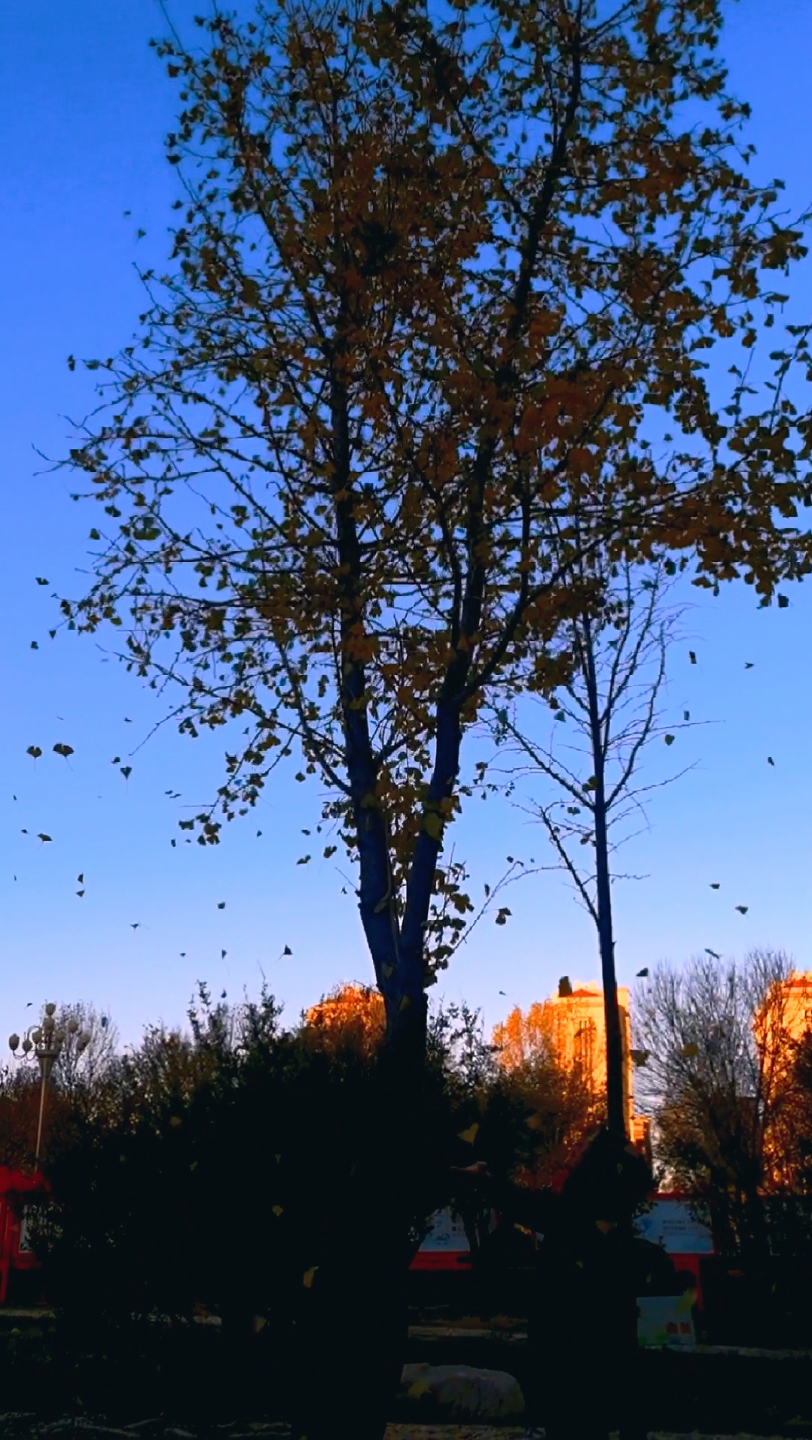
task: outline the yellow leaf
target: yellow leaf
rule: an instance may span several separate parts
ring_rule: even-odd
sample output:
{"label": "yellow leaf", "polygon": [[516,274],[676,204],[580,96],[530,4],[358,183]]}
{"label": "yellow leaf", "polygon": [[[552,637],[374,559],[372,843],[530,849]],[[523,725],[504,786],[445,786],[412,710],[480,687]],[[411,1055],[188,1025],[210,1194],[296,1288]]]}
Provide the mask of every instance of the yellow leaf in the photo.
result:
{"label": "yellow leaf", "polygon": [[418,1379],[411,1384],[408,1389],[407,1394],[410,1398],[418,1399],[431,1390],[431,1386],[429,1382],[424,1379]]}
{"label": "yellow leaf", "polygon": [[474,1122],[472,1125],[462,1132],[460,1132],[458,1138],[469,1144],[473,1144],[475,1140],[480,1127],[478,1122]]}
{"label": "yellow leaf", "polygon": [[440,839],[442,832],[442,821],[439,815],[433,811],[426,811],[423,817],[423,828],[429,834],[431,838],[436,840]]}
{"label": "yellow leaf", "polygon": [[314,1278],[316,1272],[319,1267],[317,1265],[309,1268],[303,1275],[303,1285],[307,1288],[312,1288]]}
{"label": "yellow leaf", "polygon": [[684,1046],[682,1050],[682,1055],[688,1058],[695,1058],[698,1054],[698,1046],[694,1043],[689,1043]]}
{"label": "yellow leaf", "polygon": [[279,1205],[274,1205],[271,1212],[280,1217],[283,1212],[283,1208]]}

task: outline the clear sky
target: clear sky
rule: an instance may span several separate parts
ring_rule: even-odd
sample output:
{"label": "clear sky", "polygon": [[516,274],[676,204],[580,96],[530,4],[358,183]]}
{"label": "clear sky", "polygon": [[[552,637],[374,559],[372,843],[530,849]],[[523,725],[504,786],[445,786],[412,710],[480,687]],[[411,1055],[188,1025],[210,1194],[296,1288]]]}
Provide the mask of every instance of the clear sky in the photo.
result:
{"label": "clear sky", "polygon": [[[155,701],[90,639],[47,634],[56,622],[52,591],[80,593],[92,512],[71,503],[67,476],[46,474],[37,450],[58,457],[70,443],[68,416],[79,419],[93,404],[89,376],[69,373],[65,357],[112,355],[131,336],[142,301],[134,263],[161,262],[175,177],[163,159],[163,133],[172,125],[173,90],[147,42],[165,26],[154,0],[6,0],[0,19],[0,102],[3,168],[0,202],[2,481],[3,521],[0,748],[0,904],[2,912],[1,1040],[44,1000],[89,999],[115,1016],[125,1040],[134,1040],[148,1021],[180,1022],[198,977],[235,999],[266,977],[291,1019],[339,980],[372,978],[350,887],[330,862],[297,867],[305,829],[318,818],[319,792],[283,779],[271,785],[254,816],[233,826],[217,849],[170,844],[184,807],[210,798],[219,779],[220,747],[210,739],[188,741],[165,728],[146,741],[161,713]],[[693,593],[686,640],[673,652],[668,705],[715,722],[679,737],[680,761],[697,763],[689,775],[653,798],[649,830],[630,847],[623,865],[648,877],[616,888],[618,978],[665,957],[678,962],[704,947],[735,955],[758,943],[786,948],[802,968],[812,968],[812,768],[810,762],[812,581],[791,591],[789,609],[758,611],[742,586],[712,600]],[[724,45],[736,91],[752,102],[756,177],[783,176],[793,211],[812,199],[808,91],[812,60],[812,7],[807,0],[743,0],[729,7]],[[512,888],[509,924],[481,923],[437,990],[482,1007],[488,1024],[548,993],[562,973],[586,979],[597,976],[595,935],[560,876],[549,873]],[[503,872],[505,855],[542,857],[543,842],[522,817],[491,801],[475,804],[455,835],[458,852],[471,863],[477,890]],[[812,315],[812,261],[794,275],[794,311]],[[169,10],[182,24],[198,6],[174,0]],[[52,753],[60,740],[75,750],[67,760]],[[25,752],[32,744],[44,751],[36,763]]]}

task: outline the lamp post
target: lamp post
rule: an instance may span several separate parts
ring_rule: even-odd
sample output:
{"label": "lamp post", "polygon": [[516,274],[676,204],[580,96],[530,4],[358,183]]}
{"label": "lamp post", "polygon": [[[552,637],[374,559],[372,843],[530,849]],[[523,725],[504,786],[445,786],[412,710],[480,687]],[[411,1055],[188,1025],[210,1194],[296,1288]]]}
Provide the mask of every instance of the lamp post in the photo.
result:
{"label": "lamp post", "polygon": [[35,1156],[35,1167],[39,1163],[41,1148],[46,1089],[47,1083],[68,1036],[76,1035],[76,1050],[79,1055],[86,1049],[92,1037],[88,1031],[80,1031],[78,1020],[72,1017],[61,1027],[56,1020],[56,1005],[52,1002],[45,1004],[42,1022],[29,1027],[21,1041],[20,1036],[14,1032],[9,1038],[9,1046],[16,1059],[18,1050],[22,1051],[21,1059],[26,1061],[33,1055],[39,1066],[41,1077],[40,1099]]}

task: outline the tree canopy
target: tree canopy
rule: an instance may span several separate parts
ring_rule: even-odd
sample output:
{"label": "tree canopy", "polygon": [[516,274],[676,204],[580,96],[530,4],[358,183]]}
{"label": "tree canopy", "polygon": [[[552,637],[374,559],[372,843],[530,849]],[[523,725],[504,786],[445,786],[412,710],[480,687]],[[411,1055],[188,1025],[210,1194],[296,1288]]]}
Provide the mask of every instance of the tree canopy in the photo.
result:
{"label": "tree canopy", "polygon": [[[792,366],[810,364],[802,329],[773,352],[774,383],[759,394],[743,362],[786,298],[766,282],[804,253],[801,228],[780,219],[777,183],[762,189],[748,178],[738,132],[748,110],[729,96],[716,50],[722,18],[715,0],[487,0],[479,5],[272,0],[244,22],[220,13],[202,21],[198,48],[171,38],[157,46],[181,97],[167,156],[180,175],[171,264],[166,275],[144,274],[150,300],[135,341],[100,368],[101,409],[86,422],[69,462],[88,477],[106,516],[92,528],[94,581],[85,597],[62,602],[67,624],[92,632],[121,625],[126,663],[157,687],[175,687],[170,710],[184,733],[229,726],[225,780],[211,809],[182,824],[214,843],[223,821],[250,809],[277,763],[292,754],[325,784],[326,854],[343,842],[358,864],[359,910],[392,1035],[425,1028],[425,988],[448,958],[471,908],[459,867],[443,855],[444,836],[472,777],[462,769],[461,743],[487,694],[548,693],[568,671],[562,621],[594,597],[578,578],[593,547],[631,562],[666,554],[705,587],[742,575],[768,603],[781,579],[807,573],[811,539],[794,521],[809,499],[809,424],[786,393]],[[706,352],[724,340],[737,370],[722,404],[710,394]]]}

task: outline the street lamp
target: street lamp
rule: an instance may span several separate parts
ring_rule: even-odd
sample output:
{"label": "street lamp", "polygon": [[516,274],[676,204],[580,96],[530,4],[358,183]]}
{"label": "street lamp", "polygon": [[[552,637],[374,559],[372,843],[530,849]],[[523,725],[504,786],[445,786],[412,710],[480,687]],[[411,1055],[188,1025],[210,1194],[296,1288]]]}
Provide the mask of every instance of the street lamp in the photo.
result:
{"label": "street lamp", "polygon": [[44,1006],[44,1016],[41,1022],[30,1026],[22,1040],[15,1032],[9,1038],[9,1046],[16,1059],[18,1050],[22,1051],[21,1060],[28,1060],[32,1053],[39,1065],[41,1076],[41,1088],[35,1159],[35,1166],[39,1163],[42,1134],[46,1086],[68,1036],[76,1035],[76,1053],[81,1055],[91,1041],[91,1034],[87,1031],[80,1031],[79,1022],[75,1017],[69,1018],[64,1026],[58,1024],[56,1018],[56,1006],[52,1001]]}

